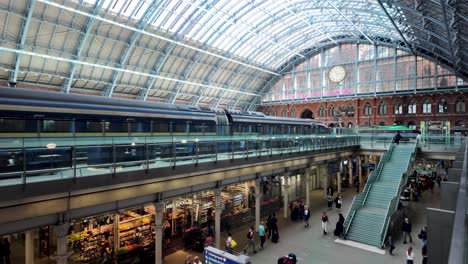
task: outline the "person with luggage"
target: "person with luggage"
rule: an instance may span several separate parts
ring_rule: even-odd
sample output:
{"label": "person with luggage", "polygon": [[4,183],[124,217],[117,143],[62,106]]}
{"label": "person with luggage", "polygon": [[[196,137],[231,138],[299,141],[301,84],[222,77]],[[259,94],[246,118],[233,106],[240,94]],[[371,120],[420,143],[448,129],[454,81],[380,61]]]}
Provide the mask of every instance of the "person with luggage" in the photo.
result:
{"label": "person with luggage", "polygon": [[226,252],[231,253],[229,254],[233,254],[233,249],[234,247],[233,242],[234,240],[232,239],[232,235],[229,231],[228,233],[228,238],[227,236],[225,247],[226,245]]}

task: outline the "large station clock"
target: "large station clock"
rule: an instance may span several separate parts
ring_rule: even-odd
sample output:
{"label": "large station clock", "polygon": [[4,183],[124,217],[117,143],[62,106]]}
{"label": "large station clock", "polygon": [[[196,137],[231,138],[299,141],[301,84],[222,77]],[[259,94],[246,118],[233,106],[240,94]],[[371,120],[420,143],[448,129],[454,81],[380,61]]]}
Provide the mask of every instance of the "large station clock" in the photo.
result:
{"label": "large station clock", "polygon": [[342,66],[335,66],[329,70],[328,77],[331,82],[338,83],[342,82],[345,79],[346,75],[346,71],[344,67]]}

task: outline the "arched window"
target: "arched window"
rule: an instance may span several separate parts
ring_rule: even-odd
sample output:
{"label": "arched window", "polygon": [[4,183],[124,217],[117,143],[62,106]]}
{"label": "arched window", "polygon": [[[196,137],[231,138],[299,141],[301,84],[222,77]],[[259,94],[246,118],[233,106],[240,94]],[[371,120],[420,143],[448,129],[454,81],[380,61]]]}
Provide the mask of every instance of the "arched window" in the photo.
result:
{"label": "arched window", "polygon": [[290,113],[290,117],[295,118],[296,118],[296,110],[294,109],[292,109]]}
{"label": "arched window", "polygon": [[365,116],[369,116],[372,115],[372,107],[369,102],[367,102],[364,108],[364,114]]}
{"label": "arched window", "polygon": [[287,110],[285,109],[283,109],[282,113],[282,117],[287,117]]}
{"label": "arched window", "polygon": [[408,123],[407,124],[410,129],[415,129],[416,127],[416,123],[413,121],[408,121]]}
{"label": "arched window", "polygon": [[347,110],[347,117],[354,117],[354,109],[353,105],[350,105]]}
{"label": "arched window", "polygon": [[456,113],[464,113],[466,110],[465,106],[466,106],[463,98],[459,97],[458,96],[456,103]]}
{"label": "arched window", "polygon": [[394,114],[398,115],[403,114],[403,108],[401,103],[396,103],[394,107]]}
{"label": "arched window", "polygon": [[408,106],[408,114],[416,114],[416,103],[413,101],[411,101]]}
{"label": "arched window", "polygon": [[303,118],[314,119],[314,115],[313,112],[308,109],[307,109],[301,114],[301,118]]}
{"label": "arched window", "polygon": [[426,99],[423,104],[423,112],[424,114],[431,113],[432,103],[428,100]]}
{"label": "arched window", "polygon": [[323,106],[321,106],[319,110],[319,115],[320,117],[324,117],[325,115],[325,110]]}
{"label": "arched window", "polygon": [[387,113],[387,105],[385,103],[381,103],[379,106],[379,115],[386,115]]}
{"label": "arched window", "polygon": [[446,100],[445,99],[441,99],[439,102],[438,107],[438,113],[447,113],[448,111],[448,105]]}
{"label": "arched window", "polygon": [[334,106],[331,106],[329,109],[329,116],[334,117],[335,115],[335,110]]}
{"label": "arched window", "polygon": [[377,124],[380,126],[385,126],[386,124],[386,122],[385,121],[381,121]]}
{"label": "arched window", "polygon": [[273,114],[274,116],[278,116],[278,111],[275,110]]}

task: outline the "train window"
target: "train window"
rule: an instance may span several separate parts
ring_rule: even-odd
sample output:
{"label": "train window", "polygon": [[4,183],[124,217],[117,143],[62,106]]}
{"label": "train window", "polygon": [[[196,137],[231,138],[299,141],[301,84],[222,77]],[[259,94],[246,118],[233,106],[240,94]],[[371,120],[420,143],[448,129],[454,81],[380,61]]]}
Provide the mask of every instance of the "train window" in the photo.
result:
{"label": "train window", "polygon": [[42,125],[41,132],[51,133],[60,132],[71,132],[71,121],[67,120],[42,120]]}
{"label": "train window", "polygon": [[127,122],[111,122],[110,125],[110,132],[117,133],[128,133],[128,126]]}
{"label": "train window", "polygon": [[2,133],[9,132],[17,132],[21,133],[28,132],[33,132],[31,131],[26,131],[26,120],[18,119],[12,119],[4,118],[0,118],[0,132],[4,132]]}
{"label": "train window", "polygon": [[173,124],[174,132],[182,133],[186,132],[187,124],[183,123],[175,123],[177,124]]}
{"label": "train window", "polygon": [[109,121],[105,121],[103,122],[104,126],[104,131],[106,132],[110,132],[110,122]]}
{"label": "train window", "polygon": [[87,121],[86,124],[86,131],[83,132],[102,132],[102,123],[98,121]]}
{"label": "train window", "polygon": [[165,133],[170,132],[170,128],[169,125],[171,124],[167,123],[157,123],[153,125],[153,131],[157,133]]}

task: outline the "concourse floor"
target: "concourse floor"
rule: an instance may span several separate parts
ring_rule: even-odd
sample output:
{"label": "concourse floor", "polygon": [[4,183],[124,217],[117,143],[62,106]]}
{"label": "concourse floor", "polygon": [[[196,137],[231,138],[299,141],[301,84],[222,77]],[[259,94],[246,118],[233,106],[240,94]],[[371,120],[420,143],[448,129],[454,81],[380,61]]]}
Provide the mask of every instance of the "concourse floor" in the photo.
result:
{"label": "concourse floor", "polygon": [[[278,258],[291,252],[297,255],[298,263],[311,264],[334,264],[338,263],[355,264],[369,263],[390,264],[405,263],[406,259],[405,252],[410,245],[415,253],[414,263],[422,263],[421,247],[423,242],[416,236],[426,222],[426,216],[425,207],[439,208],[439,188],[436,184],[433,195],[430,191],[423,192],[423,198],[418,202],[403,202],[412,223],[412,243],[403,244],[402,234],[397,234],[394,243],[396,248],[393,256],[388,253],[388,247],[385,255],[341,244],[335,242],[333,231],[338,218],[338,211],[334,208],[328,211],[323,190],[314,191],[311,196],[312,204],[310,205],[311,211],[310,226],[305,228],[303,222],[293,222],[288,218],[284,219],[282,210],[278,212],[280,242],[276,244],[271,242],[267,239],[263,250],[259,250],[260,241],[257,235],[256,240],[256,254],[252,254],[251,247],[248,253],[253,264],[276,264]],[[187,254],[202,256],[201,253],[179,251],[166,257],[164,263],[169,264],[183,263],[184,259]],[[246,243],[246,235],[249,225],[233,230],[233,237],[238,243],[237,250],[241,251]],[[355,188],[343,190],[342,196],[344,201],[341,212],[345,217],[355,194]],[[329,215],[328,235],[322,234],[320,219],[323,210]],[[223,245],[227,234],[222,234],[221,244]]]}

